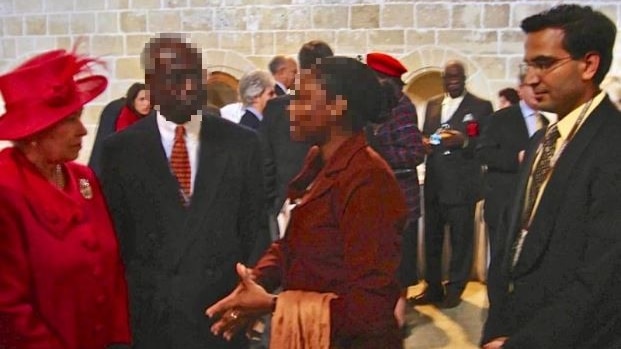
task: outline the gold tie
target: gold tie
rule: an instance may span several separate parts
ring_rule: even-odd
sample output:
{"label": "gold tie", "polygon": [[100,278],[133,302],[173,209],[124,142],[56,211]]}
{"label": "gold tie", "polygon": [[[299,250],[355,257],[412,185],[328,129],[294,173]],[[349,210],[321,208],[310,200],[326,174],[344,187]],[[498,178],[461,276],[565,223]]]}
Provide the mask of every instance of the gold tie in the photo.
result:
{"label": "gold tie", "polygon": [[531,176],[531,182],[526,205],[522,217],[522,227],[527,229],[535,203],[542,185],[545,181],[550,172],[551,168],[550,164],[556,148],[556,144],[560,134],[556,125],[555,125],[548,129],[544,138],[541,155]]}

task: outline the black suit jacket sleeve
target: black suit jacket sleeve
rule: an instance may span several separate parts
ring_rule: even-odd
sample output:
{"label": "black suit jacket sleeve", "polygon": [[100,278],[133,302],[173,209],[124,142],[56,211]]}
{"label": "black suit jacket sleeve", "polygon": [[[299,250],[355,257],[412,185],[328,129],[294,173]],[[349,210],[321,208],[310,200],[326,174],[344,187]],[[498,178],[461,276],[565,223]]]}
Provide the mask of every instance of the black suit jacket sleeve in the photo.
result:
{"label": "black suit jacket sleeve", "polygon": [[125,190],[123,189],[119,164],[122,162],[116,157],[123,153],[123,149],[119,149],[118,143],[110,142],[108,139],[103,141],[101,156],[101,173],[100,178],[103,190],[116,230],[122,254],[124,261],[130,261],[135,249],[133,237],[134,235],[134,225],[131,217],[130,210],[126,207],[128,202],[125,197]]}
{"label": "black suit jacket sleeve", "polygon": [[253,266],[262,255],[269,245],[271,241],[267,226],[267,214],[265,208],[265,187],[263,181],[263,160],[261,142],[257,135],[250,140],[248,148],[248,155],[244,173],[243,186],[240,213],[238,217],[238,230],[240,233],[244,254],[244,260],[248,265]]}
{"label": "black suit jacket sleeve", "polygon": [[[525,148],[526,141],[519,144],[515,143],[511,144],[504,132],[520,133],[520,129],[509,118],[513,116],[513,113],[518,113],[521,120],[522,116],[518,105],[498,111],[487,119],[489,119],[482,132],[477,144],[476,153],[483,164],[487,165],[488,169],[502,172],[517,173],[519,166],[517,153]],[[510,127],[511,130],[505,129]]]}

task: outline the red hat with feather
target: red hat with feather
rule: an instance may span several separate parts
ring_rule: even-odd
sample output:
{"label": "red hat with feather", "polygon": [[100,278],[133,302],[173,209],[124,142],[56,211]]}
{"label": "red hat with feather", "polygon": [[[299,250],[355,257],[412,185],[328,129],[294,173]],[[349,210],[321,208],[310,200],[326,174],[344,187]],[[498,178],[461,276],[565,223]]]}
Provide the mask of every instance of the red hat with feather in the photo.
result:
{"label": "red hat with feather", "polygon": [[76,112],[84,105],[102,93],[107,86],[107,80],[104,76],[91,74],[89,65],[97,61],[92,58],[80,56],[75,53],[64,50],[53,50],[35,56],[4,75],[0,76],[0,92],[4,100],[6,112],[0,118],[0,139],[9,140],[18,140],[37,133],[53,125]]}

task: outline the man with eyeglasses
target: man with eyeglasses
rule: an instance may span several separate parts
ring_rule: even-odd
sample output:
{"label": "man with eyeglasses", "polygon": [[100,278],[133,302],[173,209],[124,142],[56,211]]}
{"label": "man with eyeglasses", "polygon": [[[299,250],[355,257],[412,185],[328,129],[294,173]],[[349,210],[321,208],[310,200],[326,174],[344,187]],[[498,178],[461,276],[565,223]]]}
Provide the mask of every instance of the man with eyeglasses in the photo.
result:
{"label": "man with eyeglasses", "polygon": [[484,328],[482,341],[484,349],[505,348],[619,348],[621,343],[621,303],[619,299],[621,274],[618,268],[621,257],[621,144],[618,140],[621,129],[621,114],[599,86],[610,67],[616,34],[615,24],[599,11],[576,5],[561,5],[522,20],[521,28],[526,33],[524,63],[525,83],[533,87],[539,109],[557,113],[559,121],[534,136],[523,163],[513,203],[503,215],[500,228],[508,235],[504,259],[500,262],[502,295],[490,305],[489,315]]}

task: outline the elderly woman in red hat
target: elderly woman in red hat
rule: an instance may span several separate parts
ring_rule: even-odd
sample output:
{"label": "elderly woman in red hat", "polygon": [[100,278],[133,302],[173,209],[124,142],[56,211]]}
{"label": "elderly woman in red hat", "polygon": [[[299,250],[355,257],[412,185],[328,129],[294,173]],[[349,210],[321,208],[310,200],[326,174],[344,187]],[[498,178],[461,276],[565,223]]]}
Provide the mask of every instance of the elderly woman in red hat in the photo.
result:
{"label": "elderly woman in red hat", "polygon": [[0,139],[12,141],[14,146],[0,152],[0,284],[0,348],[100,349],[129,344],[130,340],[126,283],[117,242],[106,204],[96,178],[88,168],[73,162],[77,157],[86,131],[80,119],[83,106],[104,91],[107,85],[106,77],[91,74],[89,66],[95,60],[62,50],[55,50],[38,55],[0,77],[0,91],[6,104],[6,113],[0,117]]}

